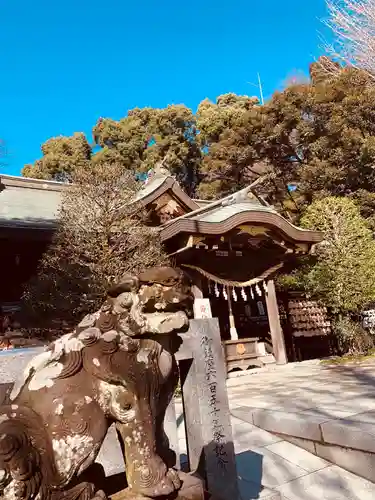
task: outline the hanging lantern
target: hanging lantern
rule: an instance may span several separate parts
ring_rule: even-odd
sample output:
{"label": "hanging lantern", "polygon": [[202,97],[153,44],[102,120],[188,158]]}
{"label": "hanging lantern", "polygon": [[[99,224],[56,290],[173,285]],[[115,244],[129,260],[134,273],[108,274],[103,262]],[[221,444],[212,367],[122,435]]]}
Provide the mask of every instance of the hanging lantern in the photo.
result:
{"label": "hanging lantern", "polygon": [[245,288],[242,287],[241,291],[241,295],[244,301],[248,300],[247,299],[247,297],[246,293]]}
{"label": "hanging lantern", "polygon": [[232,289],[232,295],[235,302],[237,302],[238,297],[234,286]]}

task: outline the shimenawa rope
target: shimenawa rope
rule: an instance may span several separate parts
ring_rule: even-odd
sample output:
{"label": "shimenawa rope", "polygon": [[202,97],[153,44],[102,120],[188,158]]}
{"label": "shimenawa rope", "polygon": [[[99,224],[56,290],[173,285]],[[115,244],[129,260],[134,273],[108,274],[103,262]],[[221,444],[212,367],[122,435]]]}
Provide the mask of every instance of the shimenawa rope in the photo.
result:
{"label": "shimenawa rope", "polygon": [[283,265],[283,263],[279,263],[266,271],[258,277],[247,281],[242,282],[223,279],[212,274],[197,266],[192,265],[188,264],[180,264],[181,267],[185,267],[196,271],[202,275],[207,279],[214,282],[225,286],[232,287],[246,287],[254,285],[264,280],[273,273],[280,269]]}

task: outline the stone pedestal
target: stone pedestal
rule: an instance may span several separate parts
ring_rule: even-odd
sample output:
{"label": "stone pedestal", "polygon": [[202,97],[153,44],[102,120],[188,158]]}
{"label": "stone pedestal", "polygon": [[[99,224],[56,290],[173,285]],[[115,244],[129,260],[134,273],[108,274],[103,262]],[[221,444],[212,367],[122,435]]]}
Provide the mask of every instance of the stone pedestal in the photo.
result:
{"label": "stone pedestal", "polygon": [[181,379],[188,455],[190,470],[199,471],[200,476],[205,479],[205,487],[213,497],[225,500],[234,500],[238,498],[237,475],[229,406],[225,382],[226,378],[226,372],[223,349],[221,344],[219,324],[217,318],[191,320],[188,334],[190,347],[192,351],[193,363],[186,370],[182,366]]}
{"label": "stone pedestal", "polygon": [[[182,486],[180,490],[171,495],[165,498],[176,500],[204,500],[205,494],[203,486],[203,481],[199,478],[193,475],[180,472],[179,471],[179,475],[182,482]],[[146,500],[146,497],[141,496],[134,493],[129,487],[110,496],[110,500]]]}

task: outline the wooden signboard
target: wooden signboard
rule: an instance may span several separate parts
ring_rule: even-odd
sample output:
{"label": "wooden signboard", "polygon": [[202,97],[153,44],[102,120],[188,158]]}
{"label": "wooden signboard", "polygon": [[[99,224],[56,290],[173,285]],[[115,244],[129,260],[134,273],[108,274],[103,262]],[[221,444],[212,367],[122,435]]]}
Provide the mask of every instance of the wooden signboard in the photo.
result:
{"label": "wooden signboard", "polygon": [[203,319],[212,318],[212,313],[210,304],[210,300],[207,298],[196,298],[194,302],[194,317],[197,319]]}

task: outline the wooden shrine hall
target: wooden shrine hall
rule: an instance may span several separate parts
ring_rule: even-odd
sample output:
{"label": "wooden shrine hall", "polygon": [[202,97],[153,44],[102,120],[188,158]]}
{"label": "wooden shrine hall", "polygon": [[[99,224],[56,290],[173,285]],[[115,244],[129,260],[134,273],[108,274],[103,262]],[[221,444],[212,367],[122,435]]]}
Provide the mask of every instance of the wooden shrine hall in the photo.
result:
{"label": "wooden shrine hall", "polygon": [[[218,317],[228,370],[262,365],[274,362],[281,364],[288,362],[273,277],[281,270],[294,265],[296,256],[310,252],[313,246],[323,239],[320,233],[295,227],[257,195],[253,187],[246,188],[234,194],[213,202],[191,199],[181,188],[176,180],[166,172],[154,171],[137,195],[137,200],[147,208],[151,223],[159,228],[161,237],[175,265],[180,266],[192,279],[195,299],[194,312],[196,317]],[[52,235],[58,223],[56,216],[64,184],[6,176],[0,176],[0,239],[7,240],[8,255],[1,257],[9,271],[20,266],[20,257],[16,258],[23,251],[16,242],[29,242],[27,246],[34,249],[32,267],[24,268],[19,281],[28,279],[35,270],[35,256],[45,250],[45,243]],[[6,297],[0,297],[0,302],[6,302]],[[12,301],[17,300],[13,291]]]}
{"label": "wooden shrine hall", "polygon": [[199,317],[212,316],[219,319],[221,333],[228,369],[258,366],[272,362],[283,364],[288,361],[273,278],[280,269],[294,268],[296,256],[310,252],[313,246],[322,240],[322,233],[296,228],[255,193],[254,187],[249,187],[222,199],[211,202],[190,199],[181,189],[177,182],[170,176],[155,175],[138,195],[149,209],[155,224],[159,224],[161,237],[176,265],[184,269],[192,277],[195,300],[195,315]]}

